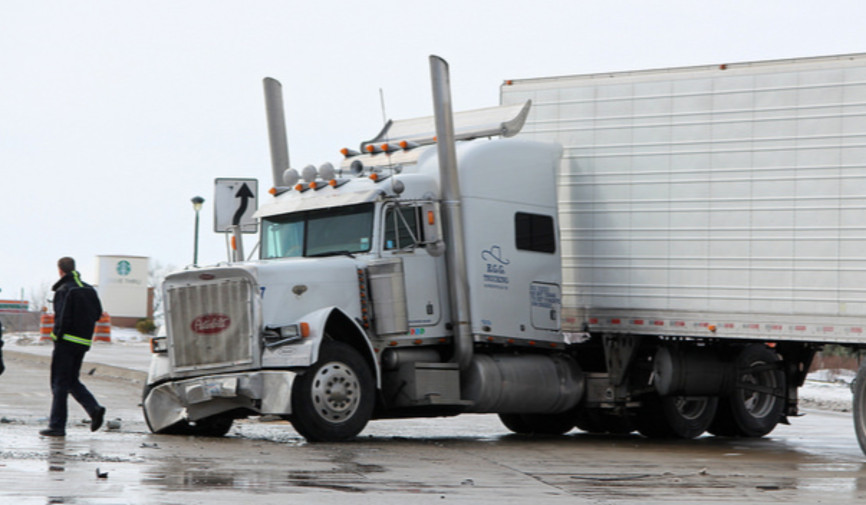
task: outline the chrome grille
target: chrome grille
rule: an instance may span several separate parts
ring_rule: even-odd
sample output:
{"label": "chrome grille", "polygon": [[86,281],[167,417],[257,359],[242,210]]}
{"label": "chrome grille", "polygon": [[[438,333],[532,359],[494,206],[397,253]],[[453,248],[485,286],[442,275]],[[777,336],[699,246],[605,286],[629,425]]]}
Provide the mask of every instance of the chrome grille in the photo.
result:
{"label": "chrome grille", "polygon": [[254,333],[252,310],[252,285],[247,279],[222,279],[204,284],[174,286],[166,289],[167,305],[167,321],[171,346],[169,351],[173,367],[177,370],[222,367],[252,363],[252,337]]}

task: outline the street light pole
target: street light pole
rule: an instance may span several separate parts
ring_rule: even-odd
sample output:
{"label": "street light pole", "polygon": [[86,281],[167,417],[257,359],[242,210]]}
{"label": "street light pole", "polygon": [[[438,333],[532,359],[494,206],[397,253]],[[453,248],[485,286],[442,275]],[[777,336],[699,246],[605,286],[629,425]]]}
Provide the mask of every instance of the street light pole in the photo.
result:
{"label": "street light pole", "polygon": [[196,196],[191,199],[195,213],[195,223],[194,246],[194,250],[193,265],[197,265],[198,253],[199,222],[199,213],[205,200],[201,196]]}

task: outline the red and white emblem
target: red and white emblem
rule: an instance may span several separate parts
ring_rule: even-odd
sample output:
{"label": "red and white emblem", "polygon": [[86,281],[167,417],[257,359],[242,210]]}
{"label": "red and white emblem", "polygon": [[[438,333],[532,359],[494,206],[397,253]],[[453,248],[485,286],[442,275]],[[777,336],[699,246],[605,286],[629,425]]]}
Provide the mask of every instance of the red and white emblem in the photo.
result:
{"label": "red and white emblem", "polygon": [[213,334],[222,332],[230,326],[231,320],[228,315],[216,313],[211,313],[198,316],[192,321],[191,330],[196,333],[203,334]]}

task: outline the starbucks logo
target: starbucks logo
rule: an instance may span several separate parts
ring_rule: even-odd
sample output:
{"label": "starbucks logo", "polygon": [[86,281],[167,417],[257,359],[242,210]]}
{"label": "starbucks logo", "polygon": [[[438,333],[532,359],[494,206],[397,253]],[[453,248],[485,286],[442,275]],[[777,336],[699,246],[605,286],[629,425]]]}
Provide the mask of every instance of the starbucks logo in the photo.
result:
{"label": "starbucks logo", "polygon": [[126,276],[130,274],[131,270],[131,266],[129,262],[125,260],[122,260],[117,263],[116,270],[118,274],[122,276]]}

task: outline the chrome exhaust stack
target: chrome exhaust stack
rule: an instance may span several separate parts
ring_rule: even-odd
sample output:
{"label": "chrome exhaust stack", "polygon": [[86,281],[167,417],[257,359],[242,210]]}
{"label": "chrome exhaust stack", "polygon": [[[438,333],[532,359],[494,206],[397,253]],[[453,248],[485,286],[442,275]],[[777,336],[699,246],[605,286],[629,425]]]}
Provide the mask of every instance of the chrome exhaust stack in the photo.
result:
{"label": "chrome exhaust stack", "polygon": [[473,345],[467,276],[461,198],[457,168],[455,139],[448,64],[445,60],[432,54],[429,59],[430,65],[437,143],[442,201],[442,217],[443,231],[446,238],[446,261],[454,342],[454,354],[450,361],[458,363],[461,371],[468,369],[473,357]]}
{"label": "chrome exhaust stack", "polygon": [[289,156],[281,85],[279,81],[268,77],[263,80],[269,140],[274,188],[278,189],[286,185],[283,176],[285,171],[289,168]]}

